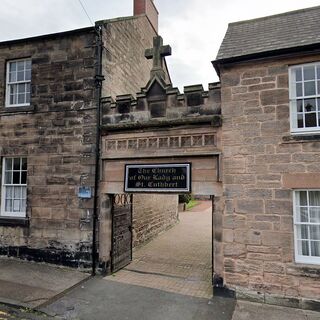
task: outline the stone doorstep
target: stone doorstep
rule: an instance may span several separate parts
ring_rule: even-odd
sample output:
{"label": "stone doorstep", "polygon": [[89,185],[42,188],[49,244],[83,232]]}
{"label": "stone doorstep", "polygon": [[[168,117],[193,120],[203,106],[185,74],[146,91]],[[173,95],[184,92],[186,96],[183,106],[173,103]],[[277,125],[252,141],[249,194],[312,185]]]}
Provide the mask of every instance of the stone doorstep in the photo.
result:
{"label": "stone doorstep", "polygon": [[316,311],[320,312],[320,300],[316,300],[304,298],[300,298],[288,297],[276,295],[265,293],[259,293],[254,291],[246,290],[242,288],[237,288],[235,293],[238,300],[243,300],[252,302],[263,303],[271,305],[275,305],[279,306],[295,308],[299,309]]}

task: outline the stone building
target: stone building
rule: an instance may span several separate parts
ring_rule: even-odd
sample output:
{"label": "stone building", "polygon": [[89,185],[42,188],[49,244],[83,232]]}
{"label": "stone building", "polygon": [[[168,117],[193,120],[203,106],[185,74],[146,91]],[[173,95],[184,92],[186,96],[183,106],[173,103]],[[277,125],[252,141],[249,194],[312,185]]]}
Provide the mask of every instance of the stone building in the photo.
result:
{"label": "stone building", "polygon": [[[103,171],[102,175],[101,236],[108,240],[111,233],[111,201],[109,195],[123,191],[125,166],[140,163],[152,164],[188,162],[192,165],[192,192],[197,195],[211,195],[215,198],[213,232],[213,281],[215,294],[235,294],[240,297],[273,304],[282,304],[304,308],[319,309],[320,283],[320,215],[319,135],[320,56],[319,25],[317,19],[320,13],[320,6],[273,16],[230,24],[216,59],[213,64],[222,82],[209,85],[209,91],[204,91],[202,85],[186,87],[183,94],[166,82],[160,69],[153,68],[149,82],[134,98],[130,95],[117,96],[116,101],[105,99],[102,120],[102,151]],[[99,241],[107,245],[100,250],[100,259],[108,264],[112,259],[109,254],[112,250],[107,241]],[[297,23],[302,26],[295,35]],[[165,48],[157,46],[160,53]]]}
{"label": "stone building", "polygon": [[[144,207],[145,215],[137,210],[133,218],[134,244],[141,244],[176,221],[175,213],[168,208],[177,201],[176,195],[161,195],[156,199],[135,194],[132,200],[125,182],[127,165],[162,166],[183,164],[189,168],[190,190],[197,195],[212,196],[214,200],[213,227],[213,281],[215,294],[227,293],[260,301],[316,309],[320,304],[320,139],[320,46],[319,7],[230,24],[216,59],[213,64],[222,82],[209,84],[209,91],[198,85],[185,87],[183,93],[172,86],[164,59],[171,51],[157,34],[157,13],[152,0],[136,0],[135,5],[136,16],[98,22],[96,28],[87,28],[64,33],[0,43],[0,118],[0,154],[2,158],[2,180],[0,225],[0,254],[87,268],[98,261],[103,272],[115,271],[129,261],[132,248],[132,203]],[[160,199],[162,207],[150,209]],[[98,186],[100,197],[93,197]],[[98,257],[94,254],[98,245]]]}
{"label": "stone building", "polygon": [[223,122],[221,136],[223,176],[223,233],[220,250],[217,254],[221,256],[221,272],[225,286],[236,291],[240,295],[271,303],[275,301],[293,306],[320,308],[320,135],[320,26],[318,22],[320,6],[272,16],[229,24],[226,34],[216,59],[213,64],[221,80],[221,106]]}
{"label": "stone building", "polygon": [[97,170],[97,135],[99,142],[98,120],[101,95],[114,96],[123,92],[135,93],[147,82],[152,63],[144,58],[144,48],[152,46],[153,37],[157,34],[157,10],[151,0],[136,0],[134,16],[97,22],[95,27],[88,28],[24,39],[0,42],[0,151],[2,172],[1,179],[0,254],[38,261],[42,261],[78,267],[91,267],[93,239],[93,217],[97,215],[97,205],[95,205],[95,174]]}

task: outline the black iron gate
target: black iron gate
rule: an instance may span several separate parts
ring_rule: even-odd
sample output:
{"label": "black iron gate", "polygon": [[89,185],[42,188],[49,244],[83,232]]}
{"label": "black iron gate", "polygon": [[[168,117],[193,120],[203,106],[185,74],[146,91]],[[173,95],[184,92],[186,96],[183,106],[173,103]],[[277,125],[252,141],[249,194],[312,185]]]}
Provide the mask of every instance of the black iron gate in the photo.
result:
{"label": "black iron gate", "polygon": [[132,261],[132,195],[128,194],[116,194],[112,196],[112,241],[111,264],[111,272],[115,272],[121,269],[127,265]]}

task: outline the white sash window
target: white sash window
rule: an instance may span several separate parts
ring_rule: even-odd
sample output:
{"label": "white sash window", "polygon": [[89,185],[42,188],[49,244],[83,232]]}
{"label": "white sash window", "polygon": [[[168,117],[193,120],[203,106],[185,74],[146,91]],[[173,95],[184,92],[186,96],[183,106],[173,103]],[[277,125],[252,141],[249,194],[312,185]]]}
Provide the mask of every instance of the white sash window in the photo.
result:
{"label": "white sash window", "polygon": [[27,158],[3,158],[2,182],[1,203],[1,216],[8,217],[25,217],[26,215],[27,184]]}
{"label": "white sash window", "polygon": [[294,213],[295,235],[295,254],[296,262],[303,263],[320,264],[320,190],[300,190],[294,192]]}
{"label": "white sash window", "polygon": [[305,133],[320,132],[320,63],[313,63],[304,65],[294,66],[289,68],[289,82],[290,104],[291,130],[292,133]]}
{"label": "white sash window", "polygon": [[6,100],[6,107],[30,106],[31,84],[31,59],[17,60],[8,61],[7,66],[7,77]]}

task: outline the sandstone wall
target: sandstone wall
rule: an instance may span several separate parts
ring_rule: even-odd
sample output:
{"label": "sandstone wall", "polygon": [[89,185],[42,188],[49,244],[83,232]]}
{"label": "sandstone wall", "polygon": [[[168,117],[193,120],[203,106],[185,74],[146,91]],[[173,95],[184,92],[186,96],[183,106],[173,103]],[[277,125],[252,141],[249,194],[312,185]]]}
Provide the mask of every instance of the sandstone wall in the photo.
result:
{"label": "sandstone wall", "polygon": [[177,223],[178,219],[178,195],[144,194],[135,194],[133,197],[133,247],[142,245],[154,238],[161,232],[171,227]]}
{"label": "sandstone wall", "polygon": [[[4,43],[0,44],[0,157],[26,157],[28,162],[27,183],[27,216],[30,224],[23,227],[16,226],[8,227],[2,217],[0,221],[0,254],[73,266],[89,266],[91,258],[92,221],[93,199],[84,200],[78,199],[78,187],[82,185],[94,187],[94,178],[96,118],[96,110],[94,95],[95,56],[93,47],[94,35],[90,30],[57,36],[29,40],[8,44]],[[31,57],[32,61],[32,86],[31,107],[7,110],[4,105],[6,64],[6,60]]]}
{"label": "sandstone wall", "polygon": [[145,49],[153,47],[153,38],[156,34],[148,19],[145,15],[108,20],[103,22],[103,35],[105,50],[103,57],[103,73],[106,79],[103,84],[102,97],[112,96],[114,99],[117,95],[130,94],[135,95],[141,88],[146,85],[150,77],[150,71],[152,67],[152,60],[147,60],[144,55]]}
{"label": "sandstone wall", "polygon": [[[290,136],[289,110],[288,65],[319,61],[320,56],[307,56],[297,59],[291,58],[255,62],[221,68],[222,108],[223,121],[222,132],[224,198],[225,202],[223,218],[223,265],[225,282],[228,287],[237,288],[239,292],[243,291],[258,293],[265,302],[272,301],[273,296],[319,299],[320,285],[320,267],[315,265],[305,266],[294,262],[292,191],[284,182],[286,175],[300,173],[304,176],[309,173],[318,178],[318,189],[320,185],[320,167],[319,158],[320,142],[318,137],[305,138]],[[297,300],[290,300],[292,305],[298,304]]]}

